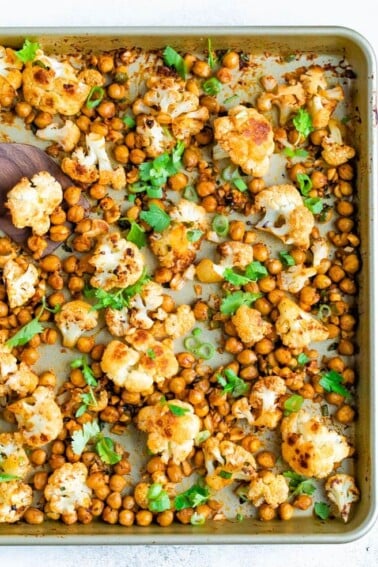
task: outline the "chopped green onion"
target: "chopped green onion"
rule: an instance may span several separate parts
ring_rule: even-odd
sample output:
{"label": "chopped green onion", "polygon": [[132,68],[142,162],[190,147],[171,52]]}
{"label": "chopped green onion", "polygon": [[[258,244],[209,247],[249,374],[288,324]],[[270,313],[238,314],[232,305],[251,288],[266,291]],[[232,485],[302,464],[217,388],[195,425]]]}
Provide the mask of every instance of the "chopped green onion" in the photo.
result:
{"label": "chopped green onion", "polygon": [[162,485],[157,483],[155,483],[151,485],[148,490],[147,495],[148,500],[153,500],[157,498],[161,493],[163,489]]}
{"label": "chopped green onion", "polygon": [[209,37],[207,41],[208,43],[208,63],[210,68],[213,69],[217,61],[217,59],[216,54],[214,57],[214,52],[212,48],[212,42],[210,38]]}
{"label": "chopped green onion", "polygon": [[146,192],[148,197],[154,199],[159,199],[163,197],[163,191],[161,187],[153,187],[148,186]]}
{"label": "chopped green onion", "polygon": [[210,343],[202,343],[194,352],[195,355],[199,358],[206,360],[210,360],[214,355],[216,351],[215,347]]}
{"label": "chopped green onion", "polygon": [[304,196],[307,196],[311,190],[313,186],[311,179],[307,174],[303,173],[298,173],[297,176],[297,180],[301,194]]}
{"label": "chopped green onion", "polygon": [[305,353],[300,353],[297,358],[297,361],[300,366],[303,366],[308,363],[310,359],[309,358]]}
{"label": "chopped green onion", "polygon": [[224,100],[224,104],[228,104],[232,102],[233,102],[238,99],[238,95],[236,94],[233,95],[228,97]]}
{"label": "chopped green onion", "polygon": [[319,214],[322,212],[323,208],[323,202],[321,198],[317,197],[309,198],[311,197],[304,199],[304,205],[315,215]]}
{"label": "chopped green onion", "polygon": [[294,259],[289,252],[283,250],[279,252],[279,256],[281,261],[285,267],[295,266],[295,261]]}
{"label": "chopped green onion", "polygon": [[166,46],[164,50],[163,55],[164,63],[170,67],[174,67],[178,74],[185,80],[188,71],[186,63],[182,56],[174,49],[170,46]]}
{"label": "chopped green onion", "polygon": [[206,520],[205,516],[196,512],[194,512],[191,517],[190,521],[191,525],[195,526],[199,526],[204,524]]}
{"label": "chopped green onion", "polygon": [[193,230],[188,230],[186,235],[188,241],[194,243],[198,241],[203,235],[203,231],[196,229],[191,229]]}
{"label": "chopped green onion", "polygon": [[212,96],[219,94],[221,90],[222,84],[216,77],[211,77],[211,78],[207,80],[203,83],[202,88],[205,93],[206,94]]}
{"label": "chopped green onion", "polygon": [[325,321],[331,316],[332,312],[332,311],[329,305],[323,304],[319,306],[318,315],[320,319],[324,322]]}
{"label": "chopped green onion", "polygon": [[190,186],[188,186],[184,189],[183,196],[184,198],[190,201],[194,202],[198,202],[199,200],[199,198],[197,193],[194,187]]}
{"label": "chopped green onion", "polygon": [[228,218],[222,215],[217,215],[213,218],[212,223],[212,227],[218,236],[224,237],[228,234],[229,228],[229,223]]}
{"label": "chopped green onion", "polygon": [[197,337],[201,335],[202,333],[202,329],[201,329],[197,327],[198,328],[193,329],[192,334],[195,337]]}
{"label": "chopped green onion", "polygon": [[101,102],[103,99],[105,95],[105,90],[101,87],[96,85],[91,88],[86,103],[86,107],[92,109],[96,108]]}
{"label": "chopped green onion", "polygon": [[128,115],[125,115],[122,119],[123,123],[130,129],[135,127],[136,123],[135,119],[132,117]]}
{"label": "chopped green onion", "polygon": [[239,178],[233,179],[233,185],[241,192],[242,192],[246,191],[248,187],[246,183],[243,179]]}
{"label": "chopped green onion", "polygon": [[302,396],[295,394],[286,399],[283,405],[285,412],[284,410],[284,415],[286,416],[299,411],[303,405],[304,399]]}

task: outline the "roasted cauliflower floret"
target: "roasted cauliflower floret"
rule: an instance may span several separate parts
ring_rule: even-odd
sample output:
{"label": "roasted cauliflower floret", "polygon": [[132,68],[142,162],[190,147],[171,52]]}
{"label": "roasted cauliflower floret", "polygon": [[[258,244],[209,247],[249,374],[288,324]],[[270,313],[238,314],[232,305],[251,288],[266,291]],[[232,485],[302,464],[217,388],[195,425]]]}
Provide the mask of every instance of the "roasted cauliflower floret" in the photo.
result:
{"label": "roasted cauliflower floret", "polygon": [[300,80],[305,90],[307,95],[313,95],[317,94],[321,90],[327,89],[327,81],[324,75],[324,70],[320,67],[314,65],[307,69],[305,73],[300,76]]}
{"label": "roasted cauliflower floret", "polygon": [[42,129],[36,130],[36,136],[41,139],[57,143],[65,152],[71,152],[75,148],[79,141],[81,133],[77,125],[72,120],[67,120],[61,128],[57,123],[53,123]]}
{"label": "roasted cauliflower floret", "polygon": [[17,476],[20,479],[24,479],[30,470],[30,463],[27,455],[23,447],[23,439],[21,433],[15,432],[17,433],[0,433],[0,473]]}
{"label": "roasted cauliflower floret", "polygon": [[10,308],[20,307],[26,303],[34,296],[39,278],[38,269],[32,264],[28,262],[26,269],[20,265],[16,260],[9,260],[4,267],[3,274],[5,284]]}
{"label": "roasted cauliflower floret", "polygon": [[360,496],[360,492],[355,482],[355,479],[350,475],[342,473],[337,473],[328,478],[325,485],[326,494],[329,499],[335,506],[338,514],[346,524],[348,520],[351,508],[353,503],[359,501]]}
{"label": "roasted cauliflower floret", "polygon": [[75,463],[66,463],[57,469],[53,471],[44,490],[44,495],[51,512],[59,514],[71,514],[80,507],[88,508],[91,502],[92,490],[87,486],[86,481],[88,474],[87,466],[80,462]]}
{"label": "roasted cauliflower floret", "polygon": [[151,452],[161,454],[162,462],[167,463],[171,458],[173,463],[179,464],[185,460],[192,450],[197,436],[200,431],[201,425],[199,417],[194,413],[194,409],[189,403],[174,399],[166,403],[159,403],[153,406],[145,406],[139,412],[137,418],[137,427],[148,434],[147,443],[148,448]]}
{"label": "roasted cauliflower floret", "polygon": [[150,238],[150,246],[152,251],[157,257],[161,266],[172,269],[176,273],[181,273],[192,264],[195,259],[197,251],[201,244],[201,238],[193,243],[188,236],[189,230],[200,230],[205,233],[209,225],[205,209],[201,206],[181,198],[179,203],[173,208],[170,214],[172,221],[169,227],[161,233],[154,232]]}
{"label": "roasted cauliflower floret", "polygon": [[272,233],[286,243],[306,249],[309,247],[310,243],[309,237],[314,225],[314,218],[312,214],[304,205],[299,191],[292,185],[286,184],[272,186],[259,192],[255,198],[255,205],[257,210],[266,212],[264,216],[256,225],[256,228]]}
{"label": "roasted cauliflower floret", "polygon": [[0,269],[3,269],[9,260],[13,260],[19,256],[20,250],[16,243],[14,243],[11,239],[6,236],[0,236]]}
{"label": "roasted cauliflower floret", "polygon": [[286,393],[286,387],[285,382],[281,377],[272,375],[257,380],[253,385],[249,399],[250,404],[253,409],[254,421],[254,425],[258,427],[266,427],[272,429],[276,428],[282,416],[282,411],[278,405],[280,397]]}
{"label": "roasted cauliflower floret", "polygon": [[305,74],[301,75],[300,79],[305,88],[307,95],[307,108],[311,116],[313,128],[318,129],[327,127],[329,121],[339,101],[344,100],[344,93],[341,84],[327,90],[327,82],[324,75],[324,71],[320,67],[316,66],[307,70]]}
{"label": "roasted cauliflower floret", "polygon": [[32,393],[38,385],[38,377],[29,367],[26,363],[22,362],[18,365],[16,357],[11,354],[11,350],[6,345],[0,345],[0,396],[5,396],[16,392],[21,397]]}
{"label": "roasted cauliflower floret", "polygon": [[279,112],[279,125],[284,126],[292,115],[298,112],[299,109],[304,106],[306,99],[305,92],[301,83],[296,83],[292,85],[284,85],[286,84],[277,85],[273,91],[262,93],[257,100],[257,109],[262,112],[270,111],[273,105],[277,107]]}
{"label": "roasted cauliflower floret", "polygon": [[167,334],[173,339],[179,338],[184,336],[191,331],[195,324],[195,318],[190,306],[186,305],[180,305],[177,309],[175,313],[170,313],[164,322],[165,329]]}
{"label": "roasted cauliflower floret", "polygon": [[89,263],[95,268],[95,273],[91,278],[90,282],[93,287],[97,288],[101,288],[107,291],[116,288],[126,288],[136,283],[142,277],[145,262],[143,257],[137,246],[123,238],[117,231],[113,233],[104,235],[99,238],[92,257],[89,259]]}
{"label": "roasted cauliflower floret", "polygon": [[202,446],[207,471],[207,475],[205,479],[208,486],[215,490],[220,490],[235,481],[240,480],[251,480],[256,474],[256,463],[252,454],[241,446],[226,440],[221,441],[214,437],[210,437]]}
{"label": "roasted cauliflower floret", "polygon": [[22,63],[15,53],[12,49],[0,46],[0,107],[9,107],[13,102],[16,95],[16,92],[22,84],[22,74],[20,70],[22,67]]}
{"label": "roasted cauliflower floret", "polygon": [[132,326],[144,329],[149,329],[153,326],[154,321],[150,316],[151,312],[156,312],[161,306],[163,302],[163,289],[161,285],[151,280],[144,285],[140,293],[131,298],[129,305],[131,311],[130,318],[130,322]]}
{"label": "roasted cauliflower floret", "polygon": [[273,132],[272,127],[269,121],[254,109],[240,105],[233,108],[229,111],[228,116],[217,118],[214,121],[214,135],[215,139],[219,145],[229,156],[233,163],[241,167],[244,173],[258,177],[262,177],[267,173],[269,166],[269,159],[274,150]]}
{"label": "roasted cauliflower floret", "polygon": [[228,267],[234,267],[243,269],[250,264],[253,260],[253,247],[249,244],[237,241],[228,241],[220,244],[217,248],[217,250],[221,257],[221,266],[225,268]]}
{"label": "roasted cauliflower floret", "polygon": [[303,409],[283,418],[281,425],[282,441],[282,455],[285,460],[296,473],[304,475],[308,477],[323,478],[327,477],[339,463],[349,456],[350,449],[345,437],[329,427],[325,418],[318,416],[313,417],[308,411]]}
{"label": "roasted cauliflower floret", "polygon": [[323,139],[322,144],[323,149],[322,156],[326,163],[336,167],[345,163],[354,157],[356,152],[352,147],[345,144],[343,140],[342,132],[343,126],[335,120],[330,120],[328,126],[330,133]]}
{"label": "roasted cauliflower floret", "polygon": [[310,314],[302,310],[298,305],[288,298],[283,298],[278,304],[279,316],[275,322],[276,330],[284,345],[292,348],[299,349],[307,347],[312,341],[322,341],[328,339],[328,330],[326,326],[315,318]]}
{"label": "roasted cauliflower floret", "polygon": [[[42,65],[34,65],[33,61],[26,63],[23,73],[23,94],[26,102],[41,111],[53,114],[57,113],[68,116],[72,116],[78,113],[85,102],[90,92],[90,87],[80,76],[71,64],[67,61],[61,62],[54,58],[44,55],[40,49],[36,54],[36,58]],[[103,79],[100,73],[97,72],[98,84],[102,84]]]}
{"label": "roasted cauliflower floret", "polygon": [[129,317],[129,311],[127,307],[123,307],[125,308],[119,310],[110,308],[107,308],[105,312],[105,321],[108,329],[111,335],[115,337],[124,337],[130,328]]}
{"label": "roasted cauliflower floret", "polygon": [[86,302],[81,300],[74,300],[64,304],[59,312],[55,314],[55,322],[62,334],[62,338],[63,346],[71,348],[75,346],[77,341],[84,332],[95,328],[98,320],[98,312],[92,308],[92,306]]}
{"label": "roasted cauliflower floret", "polygon": [[248,495],[248,499],[252,502],[254,506],[258,507],[265,503],[275,508],[288,499],[289,493],[289,488],[286,480],[284,476],[280,474],[275,474],[270,471],[266,471],[263,476],[260,476],[252,479],[249,488]]}
{"label": "roasted cauliflower floret", "polygon": [[191,136],[195,136],[197,134],[203,129],[205,124],[209,118],[209,112],[207,108],[203,106],[194,111],[181,115],[176,118],[172,120],[172,131],[175,138],[179,140],[183,140],[190,139]]}
{"label": "roasted cauliflower floret", "polygon": [[13,523],[21,519],[26,510],[31,506],[33,497],[32,494],[32,488],[28,485],[18,480],[13,480],[0,483],[0,523]]}
{"label": "roasted cauliflower floret", "polygon": [[310,249],[313,255],[313,267],[317,268],[321,265],[322,261],[328,259],[329,251],[329,246],[327,240],[321,237],[315,240],[314,240]]}
{"label": "roasted cauliflower floret", "polygon": [[63,158],[61,166],[63,171],[73,179],[82,183],[87,184],[97,182],[103,185],[108,185],[115,189],[119,190],[125,188],[126,184],[126,176],[124,168],[120,165],[114,169],[106,150],[106,141],[104,137],[96,133],[91,133],[86,135],[86,139],[87,153],[85,153],[84,148],[80,147],[76,148],[70,157]]}
{"label": "roasted cauliflower floret", "polygon": [[22,178],[8,193],[5,205],[10,211],[13,225],[17,228],[21,228],[30,227],[36,235],[40,236],[46,234],[50,227],[50,221],[49,217],[57,206],[58,207],[62,201],[63,197],[62,187],[58,181],[45,170],[34,175],[30,180],[26,177]]}
{"label": "roasted cauliflower floret", "polygon": [[304,286],[308,284],[310,278],[318,273],[315,267],[306,267],[302,264],[298,264],[290,267],[286,270],[279,273],[277,277],[277,282],[278,288],[282,290],[287,291],[294,294],[299,292]]}
{"label": "roasted cauliflower floret", "polygon": [[167,131],[164,127],[160,125],[154,117],[150,115],[139,115],[137,119],[137,125],[136,130],[138,143],[145,151],[148,157],[154,158],[165,152],[169,152],[173,147],[175,143],[174,139]]}
{"label": "roasted cauliflower floret", "polygon": [[8,406],[8,410],[15,415],[19,427],[23,437],[24,443],[29,447],[40,447],[53,440],[56,439],[63,427],[63,421],[61,411],[54,398],[54,392],[48,388],[43,386],[38,386],[30,397],[21,399]]}
{"label": "roasted cauliflower floret", "polygon": [[240,339],[245,343],[251,343],[252,345],[259,341],[272,331],[272,325],[263,319],[261,314],[258,310],[251,308],[246,305],[243,305],[238,308],[235,314],[231,319],[233,324]]}
{"label": "roasted cauliflower floret", "polygon": [[248,398],[243,397],[234,401],[232,405],[231,411],[233,416],[237,419],[246,419],[250,426],[254,424],[254,417],[251,411],[251,407],[249,403]]}

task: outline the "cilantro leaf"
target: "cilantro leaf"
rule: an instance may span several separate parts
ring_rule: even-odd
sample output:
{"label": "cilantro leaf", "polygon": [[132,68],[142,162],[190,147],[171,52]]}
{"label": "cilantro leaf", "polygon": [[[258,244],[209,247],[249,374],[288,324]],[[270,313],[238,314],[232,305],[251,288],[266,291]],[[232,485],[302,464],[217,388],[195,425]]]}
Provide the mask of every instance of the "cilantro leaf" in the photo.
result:
{"label": "cilantro leaf", "polygon": [[163,232],[170,225],[171,219],[169,215],[154,203],[150,203],[148,211],[142,211],[140,214],[140,218],[148,224],[157,232]]}
{"label": "cilantro leaf", "polygon": [[131,226],[126,238],[128,241],[132,242],[137,245],[139,249],[147,245],[147,240],[145,232],[143,228],[139,226],[136,222],[132,221]]}
{"label": "cilantro leaf", "polygon": [[28,323],[22,327],[6,342],[6,346],[10,348],[16,347],[24,345],[28,342],[37,334],[41,333],[44,328],[40,323],[38,318],[34,318]]}
{"label": "cilantro leaf", "polygon": [[127,127],[131,129],[135,127],[136,123],[135,119],[129,115],[125,115],[124,117],[123,115],[122,121]]}
{"label": "cilantro leaf", "polygon": [[295,266],[295,261],[294,259],[289,252],[283,250],[279,252],[279,256],[281,261],[284,266],[285,267]]}
{"label": "cilantro leaf", "polygon": [[329,370],[331,371],[326,372],[321,375],[321,379],[319,380],[319,384],[323,387],[325,391],[337,393],[343,396],[343,397],[350,398],[351,396],[350,392],[342,385],[345,381],[342,375],[337,372],[333,370]]}
{"label": "cilantro leaf", "polygon": [[306,137],[314,130],[311,116],[307,110],[300,108],[298,112],[293,119],[293,124],[296,129],[298,133]]}
{"label": "cilantro leaf", "polygon": [[97,442],[95,446],[96,450],[102,461],[108,464],[113,465],[118,463],[121,459],[121,455],[115,452],[114,447],[114,443],[112,439],[108,437],[101,437]]}
{"label": "cilantro leaf", "polygon": [[232,370],[227,368],[223,371],[223,375],[221,374],[217,375],[217,381],[223,388],[223,393],[229,393],[235,398],[239,397],[245,394],[248,389],[247,383],[242,379],[237,376]]}
{"label": "cilantro leaf", "polygon": [[179,417],[184,415],[190,411],[189,408],[182,407],[169,403],[168,402],[168,407],[172,414]]}
{"label": "cilantro leaf", "polygon": [[71,444],[73,452],[77,455],[81,455],[85,448],[88,442],[94,437],[98,436],[100,433],[100,429],[99,425],[97,421],[91,421],[93,422],[88,422],[83,425],[82,429],[75,431],[72,436],[72,440]]}
{"label": "cilantro leaf", "polygon": [[89,387],[89,392],[82,393],[80,397],[83,403],[81,404],[75,414],[75,417],[79,417],[85,413],[88,409],[88,407],[92,405],[96,406],[97,405],[97,401],[94,395],[93,391],[91,387]]}
{"label": "cilantro leaf", "polygon": [[308,151],[305,150],[301,148],[297,148],[285,147],[283,151],[284,154],[288,157],[293,158],[298,157],[302,157],[304,158],[308,156]]}
{"label": "cilantro leaf", "polygon": [[249,278],[252,281],[257,281],[264,277],[268,276],[268,271],[267,269],[261,262],[257,261],[253,261],[246,267],[245,272],[245,276]]}
{"label": "cilantro leaf", "polygon": [[327,520],[329,518],[330,514],[330,508],[328,504],[323,502],[316,502],[314,506],[314,511],[316,516],[323,520]]}
{"label": "cilantro leaf", "polygon": [[237,291],[228,295],[222,300],[220,308],[220,313],[231,315],[235,313],[239,307],[243,305],[247,305],[249,306],[253,303],[259,298],[263,295],[260,293],[244,292],[240,291]]}
{"label": "cilantro leaf", "polygon": [[218,476],[219,476],[224,479],[228,479],[228,480],[232,478],[232,473],[228,471],[222,470],[220,472],[219,470]]}
{"label": "cilantro leaf", "polygon": [[176,496],[174,502],[174,506],[177,511],[182,510],[186,508],[194,508],[202,504],[206,503],[210,496],[209,490],[205,487],[203,487],[198,484],[195,484],[187,490],[181,493]]}
{"label": "cilantro leaf", "polygon": [[170,498],[167,491],[163,490],[162,484],[157,483],[153,483],[149,488],[147,493],[148,505],[148,509],[152,512],[158,513],[162,512],[171,508]]}
{"label": "cilantro leaf", "polygon": [[316,487],[310,479],[306,477],[291,471],[287,471],[283,473],[283,477],[290,479],[289,484],[289,488],[293,496],[304,494],[311,495],[316,491]]}
{"label": "cilantro leaf", "polygon": [[181,55],[174,49],[170,46],[166,46],[163,52],[163,58],[164,62],[167,66],[174,67],[178,74],[185,80],[188,71],[185,61]]}
{"label": "cilantro leaf", "polygon": [[84,356],[73,360],[70,364],[71,368],[80,368],[82,371],[84,379],[87,385],[94,387],[98,386],[98,383],[94,376],[93,372],[87,361],[87,358]]}
{"label": "cilantro leaf", "polygon": [[39,43],[37,42],[32,42],[27,39],[25,39],[23,46],[20,50],[16,51],[16,56],[24,63],[30,62],[34,60],[36,56],[37,50],[41,49]]}
{"label": "cilantro leaf", "polygon": [[120,310],[125,307],[125,303],[122,296],[122,290],[118,290],[116,293],[108,292],[100,288],[84,288],[84,296],[87,298],[95,298],[98,300],[92,307],[93,310],[99,310],[104,309],[109,307],[113,309]]}
{"label": "cilantro leaf", "polygon": [[303,366],[308,363],[310,359],[309,358],[305,353],[300,353],[297,358],[297,361],[300,366]]}
{"label": "cilantro leaf", "polygon": [[303,173],[298,173],[297,176],[297,180],[301,194],[304,196],[307,196],[311,190],[313,186],[311,179],[307,174]]}
{"label": "cilantro leaf", "polygon": [[238,286],[242,286],[247,284],[251,282],[250,278],[246,277],[245,275],[241,275],[234,271],[233,268],[228,267],[224,270],[223,274],[223,278],[227,281],[233,285]]}

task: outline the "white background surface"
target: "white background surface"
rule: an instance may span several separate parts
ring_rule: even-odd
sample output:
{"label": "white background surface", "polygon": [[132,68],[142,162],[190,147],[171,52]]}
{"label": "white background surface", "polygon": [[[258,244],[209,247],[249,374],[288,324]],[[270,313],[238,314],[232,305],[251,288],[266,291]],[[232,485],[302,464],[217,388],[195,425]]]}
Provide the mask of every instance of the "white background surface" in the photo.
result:
{"label": "white background surface", "polygon": [[[372,0],[267,0],[172,0],[62,0],[45,4],[47,0],[19,0],[15,4],[8,2],[1,4],[0,27],[19,26],[102,26],[214,25],[337,25],[352,28],[366,37],[378,54],[377,19],[373,10],[377,11]],[[181,546],[159,547],[148,546],[138,547],[84,546],[0,548],[1,567],[29,567],[41,564],[45,567],[70,567],[76,565],[82,567],[123,566],[138,567],[148,565],[156,567],[203,567],[222,566],[243,567],[299,566],[312,567],[374,567],[378,565],[378,523],[366,536],[355,542],[341,545],[278,546]]]}

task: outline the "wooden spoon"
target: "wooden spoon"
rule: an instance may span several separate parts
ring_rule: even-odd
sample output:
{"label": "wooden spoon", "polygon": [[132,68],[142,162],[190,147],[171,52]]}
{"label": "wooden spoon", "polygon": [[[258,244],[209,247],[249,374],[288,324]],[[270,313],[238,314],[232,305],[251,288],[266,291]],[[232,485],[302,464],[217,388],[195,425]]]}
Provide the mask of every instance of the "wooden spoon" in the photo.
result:
{"label": "wooden spoon", "polygon": [[[0,229],[21,246],[26,247],[28,238],[31,234],[30,228],[18,229],[12,224],[9,212],[4,205],[7,199],[8,192],[24,177],[30,178],[35,174],[42,171],[48,171],[61,185],[63,190],[73,184],[72,180],[62,172],[58,164],[41,149],[28,144],[16,143],[0,143]],[[48,253],[60,246],[63,242],[53,242],[49,240],[46,248],[44,254]]]}

